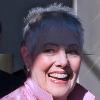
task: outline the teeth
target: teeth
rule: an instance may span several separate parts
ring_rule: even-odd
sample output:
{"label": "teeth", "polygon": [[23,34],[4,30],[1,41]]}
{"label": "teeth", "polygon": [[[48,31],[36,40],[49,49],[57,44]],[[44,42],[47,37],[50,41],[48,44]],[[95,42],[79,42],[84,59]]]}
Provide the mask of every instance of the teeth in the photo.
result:
{"label": "teeth", "polygon": [[60,78],[65,78],[69,75],[65,74],[52,73],[53,74],[50,74],[51,77]]}

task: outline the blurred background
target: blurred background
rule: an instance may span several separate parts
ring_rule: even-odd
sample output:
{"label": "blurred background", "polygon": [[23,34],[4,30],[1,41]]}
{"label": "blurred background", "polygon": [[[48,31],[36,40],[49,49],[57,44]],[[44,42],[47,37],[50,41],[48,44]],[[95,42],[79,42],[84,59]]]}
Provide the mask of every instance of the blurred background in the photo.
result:
{"label": "blurred background", "polygon": [[100,1],[98,0],[73,0],[9,0],[0,0],[0,97],[1,97],[7,94],[11,91],[12,91],[22,84],[26,77],[25,76],[24,66],[21,60],[20,55],[20,43],[22,39],[22,35],[23,29],[24,23],[23,25],[24,18],[27,14],[29,9],[33,7],[40,6],[45,6],[54,2],[61,3],[63,3],[63,5],[66,5],[73,8],[78,16],[80,17],[85,30],[84,33],[85,33],[85,37],[84,52],[85,53],[81,68],[79,76],[79,83],[81,84],[92,92],[96,96],[96,100],[99,100],[100,96],[100,63],[100,38],[100,27]]}

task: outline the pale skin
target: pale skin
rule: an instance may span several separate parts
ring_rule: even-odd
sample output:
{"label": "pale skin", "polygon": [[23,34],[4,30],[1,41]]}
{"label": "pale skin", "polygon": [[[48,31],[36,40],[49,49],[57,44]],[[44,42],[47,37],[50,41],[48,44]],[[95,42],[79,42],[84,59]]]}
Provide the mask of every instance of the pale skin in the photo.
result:
{"label": "pale skin", "polygon": [[[58,29],[53,30],[53,32],[51,29],[50,33],[48,31],[49,37],[50,38],[45,37],[46,39],[46,41],[42,44],[41,49],[35,58],[34,62],[32,59],[32,57],[30,57],[28,49],[25,46],[21,48],[21,52],[24,60],[26,64],[26,66],[30,66],[31,75],[30,77],[44,90],[50,94],[51,94],[54,100],[67,100],[67,97],[72,90],[75,85],[77,77],[79,72],[81,61],[81,56],[79,46],[76,41],[75,45],[74,42],[68,40],[68,44],[63,43],[63,42],[56,40],[55,42],[53,38],[59,37],[59,33],[60,34]],[[66,30],[61,33],[64,34],[64,38],[67,32],[67,34],[69,34],[67,30],[64,27],[63,31],[64,29]],[[58,35],[50,34],[52,33],[58,34]],[[71,32],[70,34],[72,34]],[[67,43],[67,41],[65,42]]]}
{"label": "pale skin", "polygon": [[[66,100],[67,96],[73,87],[74,83],[76,80],[77,75],[79,70],[81,59],[79,55],[75,54],[76,51],[72,51],[67,54],[66,55],[65,49],[61,47],[57,48],[53,46],[50,46],[47,51],[43,52],[37,56],[34,62],[31,66],[32,69],[31,70],[32,76],[31,76],[40,86],[42,88],[48,92],[53,95],[58,99],[57,97],[62,98],[58,100]],[[64,69],[69,66],[66,65],[69,63],[70,63],[70,66],[73,72],[73,77],[72,79],[67,81],[59,80],[48,77],[48,73],[52,72],[59,73],[64,73]],[[56,50],[57,49],[59,50]],[[72,55],[73,54],[75,55]]]}

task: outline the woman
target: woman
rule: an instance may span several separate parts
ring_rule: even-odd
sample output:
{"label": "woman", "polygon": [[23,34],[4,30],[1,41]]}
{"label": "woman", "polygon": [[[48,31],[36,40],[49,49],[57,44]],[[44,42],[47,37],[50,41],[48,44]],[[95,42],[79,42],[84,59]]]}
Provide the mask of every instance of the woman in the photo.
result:
{"label": "woman", "polygon": [[33,8],[29,13],[26,19],[26,25],[24,29],[23,38],[23,44],[21,48],[21,54],[27,68],[28,73],[28,77],[26,81],[23,86],[19,87],[18,89],[1,99],[2,100],[94,100],[94,95],[80,85],[76,83],[77,78],[79,71],[82,57],[83,37],[83,29],[80,22],[76,17],[71,9],[60,5],[55,4],[45,8]]}

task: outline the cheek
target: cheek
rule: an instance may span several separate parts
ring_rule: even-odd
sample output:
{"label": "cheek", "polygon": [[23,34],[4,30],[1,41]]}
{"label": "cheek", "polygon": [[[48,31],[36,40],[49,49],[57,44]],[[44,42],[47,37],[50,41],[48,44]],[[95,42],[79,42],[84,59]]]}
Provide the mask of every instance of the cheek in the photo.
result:
{"label": "cheek", "polygon": [[41,55],[37,56],[34,62],[33,67],[36,67],[43,70],[46,70],[50,67],[51,63],[49,58],[45,56]]}
{"label": "cheek", "polygon": [[72,59],[70,62],[71,67],[74,72],[77,73],[78,72],[80,68],[81,60],[82,59],[78,58],[76,59]]}

